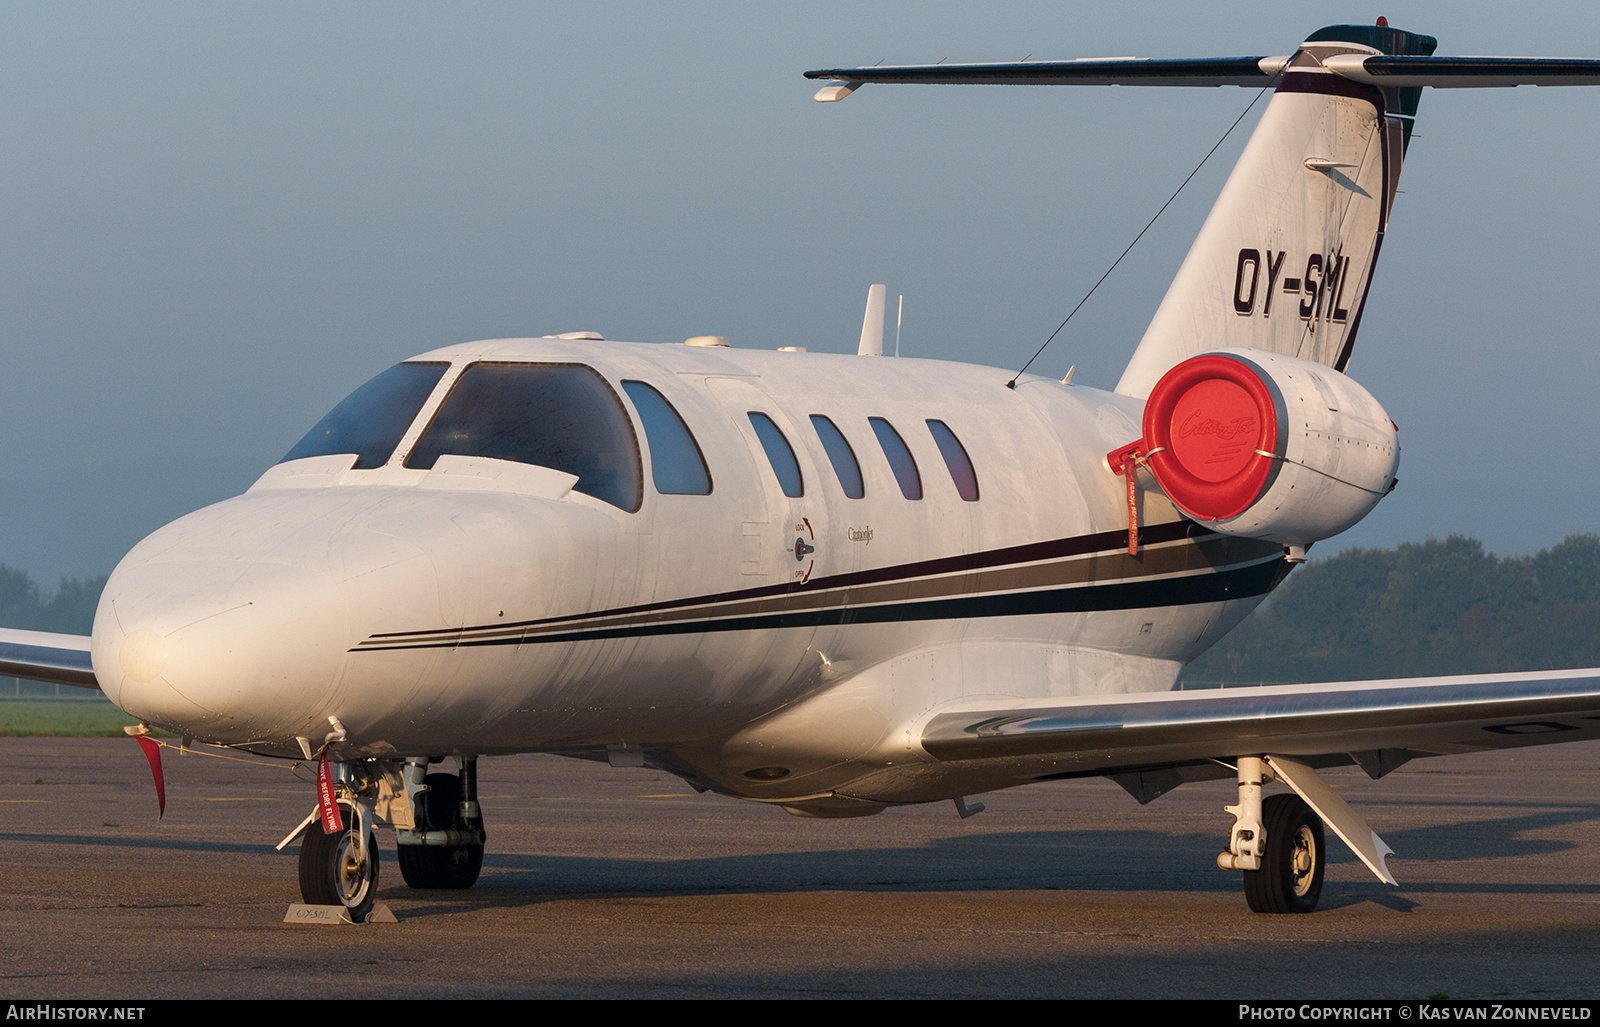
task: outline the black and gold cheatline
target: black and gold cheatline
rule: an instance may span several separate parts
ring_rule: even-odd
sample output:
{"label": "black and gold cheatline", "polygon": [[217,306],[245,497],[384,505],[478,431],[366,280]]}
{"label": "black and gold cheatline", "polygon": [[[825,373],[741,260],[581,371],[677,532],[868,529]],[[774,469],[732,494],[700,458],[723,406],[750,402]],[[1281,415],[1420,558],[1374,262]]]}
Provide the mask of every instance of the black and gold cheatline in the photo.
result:
{"label": "black and gold cheatline", "polygon": [[1184,520],[1142,527],[1140,555],[1127,554],[1127,531],[1110,531],[783,584],[539,620],[469,626],[456,629],[379,633],[352,648],[352,652],[533,644],[672,634],[1086,612],[1198,604],[1263,595],[1277,585],[1291,568],[1278,544],[1221,535]]}

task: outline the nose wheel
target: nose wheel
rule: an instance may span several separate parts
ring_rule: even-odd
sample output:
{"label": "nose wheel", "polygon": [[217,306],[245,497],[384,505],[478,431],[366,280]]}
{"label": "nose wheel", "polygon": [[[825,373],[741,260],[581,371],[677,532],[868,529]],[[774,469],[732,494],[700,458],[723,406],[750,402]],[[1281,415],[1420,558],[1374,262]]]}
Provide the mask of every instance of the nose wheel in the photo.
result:
{"label": "nose wheel", "polygon": [[312,823],[302,835],[299,859],[299,882],[303,902],[313,905],[343,905],[349,912],[352,920],[359,922],[365,919],[375,903],[379,874],[379,853],[371,834],[363,830],[363,820],[354,807],[340,803],[341,814],[347,826],[345,830],[330,834],[325,833],[319,823]]}

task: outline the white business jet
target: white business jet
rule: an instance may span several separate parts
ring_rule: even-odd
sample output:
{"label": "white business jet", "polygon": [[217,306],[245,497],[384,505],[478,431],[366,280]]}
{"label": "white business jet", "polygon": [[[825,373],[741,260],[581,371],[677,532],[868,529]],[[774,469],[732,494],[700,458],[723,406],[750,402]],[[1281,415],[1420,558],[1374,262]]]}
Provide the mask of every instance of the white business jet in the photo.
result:
{"label": "white business jet", "polygon": [[[1600,670],[1265,687],[1200,693],[1173,691],[1181,668],[1238,623],[1320,541],[1356,523],[1394,486],[1398,431],[1373,395],[1346,375],[1422,87],[1600,84],[1600,60],[1432,57],[1435,40],[1380,24],[1318,30],[1289,57],[876,67],[809,72],[832,102],[871,82],[1231,85],[1272,92],[1259,124],[1114,392],[971,365],[882,356],[883,293],[871,290],[859,355],[743,351],[707,336],[679,345],[623,345],[588,333],[470,343],[429,352],[384,371],[345,399],[244,494],[185,516],[136,545],[108,579],[91,637],[0,633],[0,672],[97,688],[141,724],[254,753],[325,763],[322,809],[297,826],[303,899],[368,911],[379,879],[375,828],[394,829],[403,878],[417,888],[468,888],[478,876],[486,839],[474,775],[479,757],[540,751],[669,771],[695,786],[813,817],[866,816],[898,804],[952,801],[964,817],[981,808],[967,796],[1041,780],[1104,775],[1145,803],[1187,781],[1233,777],[1239,790],[1221,866],[1242,871],[1249,906],[1261,912],[1309,912],[1321,893],[1325,823],[1385,882],[1388,848],[1317,772],[1355,763],[1376,779],[1417,757],[1600,737]],[[450,757],[460,773],[429,772]]]}

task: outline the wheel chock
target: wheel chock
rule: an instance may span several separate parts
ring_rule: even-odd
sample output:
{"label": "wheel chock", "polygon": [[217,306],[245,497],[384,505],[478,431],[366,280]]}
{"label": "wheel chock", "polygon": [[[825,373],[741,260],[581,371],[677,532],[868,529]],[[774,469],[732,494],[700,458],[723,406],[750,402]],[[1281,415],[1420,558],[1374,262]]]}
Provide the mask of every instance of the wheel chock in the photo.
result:
{"label": "wheel chock", "polygon": [[399,923],[398,919],[386,904],[380,902],[374,904],[364,921],[356,921],[351,918],[349,909],[340,905],[318,905],[295,903],[289,905],[283,923],[306,924],[351,925],[359,923]]}

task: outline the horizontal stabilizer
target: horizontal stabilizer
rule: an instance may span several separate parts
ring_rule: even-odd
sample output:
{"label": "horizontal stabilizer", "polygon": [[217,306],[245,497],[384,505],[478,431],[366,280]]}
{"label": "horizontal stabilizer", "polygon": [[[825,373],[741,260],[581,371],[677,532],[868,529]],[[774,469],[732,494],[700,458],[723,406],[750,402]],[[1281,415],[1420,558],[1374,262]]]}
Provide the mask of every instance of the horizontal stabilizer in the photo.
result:
{"label": "horizontal stabilizer", "polygon": [[[839,100],[864,83],[915,84],[1109,85],[1191,87],[1241,86],[1261,88],[1270,84],[1291,61],[1287,56],[1161,59],[1127,57],[1027,62],[878,66],[805,71],[806,78],[846,83],[849,88],[827,87],[816,95],[819,101]],[[1600,85],[1600,60],[1574,58],[1339,54],[1321,61],[1322,68],[1349,80],[1380,88],[1485,88],[1530,85]]]}
{"label": "horizontal stabilizer", "polygon": [[100,689],[90,661],[90,637],[84,636],[0,628],[0,675],[94,689]]}
{"label": "horizontal stabilizer", "polygon": [[1362,56],[1357,53],[1327,57],[1322,66],[1344,78],[1368,85],[1385,88],[1434,87],[1439,88],[1508,87],[1520,85],[1556,86],[1600,84],[1600,60],[1538,57],[1489,57],[1392,55]]}
{"label": "horizontal stabilizer", "polygon": [[[1289,62],[1288,56],[1183,59],[1153,59],[1129,57],[1091,58],[1065,61],[883,66],[805,71],[806,78],[853,83],[1080,85],[1216,86],[1233,85],[1263,87]],[[818,99],[839,99],[843,97],[818,95]]]}

